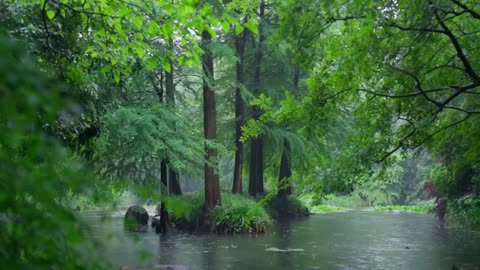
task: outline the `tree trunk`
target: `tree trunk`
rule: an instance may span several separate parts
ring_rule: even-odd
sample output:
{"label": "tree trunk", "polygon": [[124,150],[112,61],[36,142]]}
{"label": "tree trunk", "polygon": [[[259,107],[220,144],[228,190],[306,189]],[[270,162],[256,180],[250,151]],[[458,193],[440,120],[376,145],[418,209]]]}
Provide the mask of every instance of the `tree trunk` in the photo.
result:
{"label": "tree trunk", "polygon": [[[206,141],[214,141],[216,138],[216,121],[215,100],[215,96],[210,86],[213,81],[214,68],[213,63],[213,57],[208,45],[211,41],[211,36],[208,31],[203,30],[202,35],[203,46],[204,53],[202,57],[202,66],[204,75],[203,82],[203,97],[204,119],[204,136]],[[206,159],[204,172],[205,180],[205,208],[208,209],[217,205],[221,205],[219,177],[215,170],[215,166],[218,152],[207,144],[205,146],[205,159]]]}
{"label": "tree trunk", "polygon": [[[290,146],[287,140],[284,138],[283,145],[282,156],[281,156],[279,177],[277,197],[281,200],[286,201],[288,197],[292,192],[292,187],[290,179],[285,179],[290,177],[292,173],[291,169]],[[298,65],[294,65],[293,82],[293,91],[294,95],[298,95],[299,81],[299,69]]]}
{"label": "tree trunk", "polygon": [[157,225],[155,229],[156,229],[156,233],[160,233],[165,234],[167,231],[167,224],[169,219],[169,215],[165,204],[165,198],[168,194],[167,193],[168,184],[167,171],[167,163],[165,158],[161,163],[160,173],[162,186],[161,188],[162,192],[161,195],[160,216],[160,224]]}
{"label": "tree trunk", "polygon": [[290,182],[291,170],[291,165],[289,149],[288,141],[285,138],[283,144],[283,149],[280,164],[280,168],[278,181],[278,189],[277,196],[280,200],[285,202],[289,196],[292,192],[292,187]]}
{"label": "tree trunk", "polygon": [[169,177],[169,190],[170,194],[179,195],[183,194],[182,193],[180,184],[179,173],[175,170],[169,167],[168,171]]}
{"label": "tree trunk", "polygon": [[[170,72],[165,71],[165,79],[166,97],[166,101],[170,106],[175,107],[175,93],[174,76],[173,74],[174,70],[173,61],[169,60],[170,64]],[[173,194],[177,195],[181,195],[181,189],[179,181],[179,173],[171,167],[170,163],[168,167],[169,183],[169,191]],[[169,41],[169,48],[173,50],[173,41],[171,38]]]}
{"label": "tree trunk", "polygon": [[243,156],[243,144],[240,140],[242,133],[241,128],[244,124],[244,102],[241,93],[242,86],[244,85],[244,52],[246,39],[248,30],[245,28],[241,34],[235,37],[235,44],[236,52],[238,59],[236,66],[236,77],[237,83],[235,97],[235,143],[236,149],[235,153],[234,176],[233,182],[232,193],[242,193],[242,178]]}
{"label": "tree trunk", "polygon": [[[251,156],[250,161],[249,188],[249,193],[252,197],[263,193],[264,189],[263,182],[263,136],[259,134],[259,136],[251,140],[250,151]],[[254,69],[253,90],[254,95],[258,97],[260,93],[260,77],[262,54],[262,45],[264,41],[263,26],[263,20],[265,12],[265,2],[262,0],[260,4],[260,12],[258,28],[259,38],[255,53]],[[261,114],[261,109],[257,106],[253,106],[253,119],[257,120]]]}

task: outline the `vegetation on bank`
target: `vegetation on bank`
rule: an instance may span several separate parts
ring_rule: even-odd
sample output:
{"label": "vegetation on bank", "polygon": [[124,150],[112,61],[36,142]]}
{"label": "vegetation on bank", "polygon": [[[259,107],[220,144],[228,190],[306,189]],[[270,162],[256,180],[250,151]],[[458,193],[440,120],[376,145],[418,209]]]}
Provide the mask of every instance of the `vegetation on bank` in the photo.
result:
{"label": "vegetation on bank", "polygon": [[447,209],[448,211],[447,220],[451,222],[457,222],[455,223],[466,224],[476,228],[480,228],[480,199],[472,196],[466,196],[456,200],[449,202]]}
{"label": "vegetation on bank", "polygon": [[311,212],[324,212],[341,211],[358,208],[370,208],[378,212],[392,211],[411,212],[430,212],[434,207],[434,200],[424,200],[418,201],[411,205],[375,205],[377,206],[368,205],[368,201],[362,199],[354,194],[348,195],[338,196],[334,194],[329,194],[322,197],[311,193],[306,193],[299,197],[309,208]]}
{"label": "vegetation on bank", "polygon": [[261,233],[265,232],[272,223],[272,219],[262,203],[260,203],[249,197],[240,194],[222,193],[222,206],[217,206],[208,210],[208,214],[206,215],[203,203],[204,194],[199,192],[194,192],[180,196],[172,197],[167,199],[167,207],[171,212],[171,221],[177,229],[189,231],[197,231],[221,233],[233,233],[242,232]]}
{"label": "vegetation on bank", "polygon": [[433,207],[433,203],[429,205],[424,204],[418,205],[396,205],[378,206],[373,208],[374,211],[379,212],[395,211],[404,212],[427,212],[431,211]]}
{"label": "vegetation on bank", "polygon": [[300,218],[305,217],[309,215],[309,209],[302,201],[297,198],[293,196],[290,196],[284,199],[278,197],[274,197],[266,200],[266,205],[267,209],[274,219],[295,218]]}

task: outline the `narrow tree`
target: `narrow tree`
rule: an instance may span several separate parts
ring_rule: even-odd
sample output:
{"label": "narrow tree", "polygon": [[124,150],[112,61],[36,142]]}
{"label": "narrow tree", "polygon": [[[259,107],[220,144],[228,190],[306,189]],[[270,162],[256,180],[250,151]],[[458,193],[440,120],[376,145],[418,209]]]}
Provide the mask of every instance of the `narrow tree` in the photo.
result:
{"label": "narrow tree", "polygon": [[[167,168],[168,168],[167,162],[167,158],[163,158],[160,164],[160,170],[161,192],[161,200],[159,212],[160,218],[160,223],[155,226],[156,233],[160,233],[165,234],[167,231],[167,223],[169,219],[169,215],[165,203],[165,197],[167,196],[168,178]],[[164,85],[164,72],[162,69],[160,72],[160,78],[154,72],[151,77],[151,81],[157,95],[159,102],[162,103],[164,102],[164,96],[165,92]]]}
{"label": "narrow tree", "polygon": [[[174,69],[173,62],[171,59],[169,60],[170,70],[165,70],[165,78],[166,100],[167,104],[173,107],[175,106],[175,96],[174,73]],[[167,158],[168,167],[169,183],[168,187],[170,193],[177,195],[181,195],[181,188],[179,180],[179,173],[173,169],[171,165],[168,161],[168,156]],[[169,38],[169,48],[173,53],[173,40]]]}
{"label": "narrow tree", "polygon": [[215,99],[215,95],[211,88],[213,81],[214,70],[212,53],[210,49],[211,37],[210,33],[205,30],[202,33],[202,40],[204,53],[202,57],[203,79],[203,98],[204,120],[204,137],[206,141],[205,148],[205,167],[204,171],[205,183],[205,208],[207,209],[221,204],[220,192],[219,177],[215,170],[215,166],[217,157],[217,151],[208,143],[216,139],[216,120]]}
{"label": "narrow tree", "polygon": [[243,156],[243,144],[240,140],[242,133],[241,126],[245,125],[244,124],[244,102],[241,93],[242,86],[244,85],[244,53],[245,45],[248,33],[248,31],[245,27],[241,34],[235,36],[235,46],[236,52],[238,59],[236,65],[236,80],[235,107],[235,143],[236,149],[235,154],[234,175],[232,191],[234,193],[242,193],[242,178]]}
{"label": "narrow tree", "polygon": [[[263,162],[263,136],[259,135],[258,137],[252,138],[250,148],[250,162],[249,185],[249,193],[252,197],[263,193],[263,169],[264,171]],[[263,26],[263,22],[265,11],[265,2],[262,0],[260,4],[260,8],[258,30],[259,38],[255,53],[254,66],[253,91],[254,95],[258,96],[260,92],[260,77],[262,54],[262,45],[264,41]],[[257,120],[261,114],[261,109],[257,106],[253,106],[253,119]]]}
{"label": "narrow tree", "polygon": [[[291,168],[291,163],[290,146],[287,139],[284,137],[283,144],[283,148],[280,163],[280,167],[278,181],[278,189],[277,196],[280,200],[285,202],[289,196],[292,192],[292,185],[290,179],[292,173]],[[295,65],[294,69],[293,80],[293,91],[294,95],[298,95],[299,71],[298,65]]]}

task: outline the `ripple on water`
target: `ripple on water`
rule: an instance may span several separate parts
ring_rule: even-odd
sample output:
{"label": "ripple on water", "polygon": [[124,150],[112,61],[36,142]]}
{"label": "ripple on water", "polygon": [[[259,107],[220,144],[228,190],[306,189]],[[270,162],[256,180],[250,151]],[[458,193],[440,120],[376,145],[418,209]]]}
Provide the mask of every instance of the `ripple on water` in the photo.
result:
{"label": "ripple on water", "polygon": [[270,247],[272,248],[267,248],[266,251],[273,252],[304,252],[304,250],[299,248],[295,248],[279,249],[280,248]]}

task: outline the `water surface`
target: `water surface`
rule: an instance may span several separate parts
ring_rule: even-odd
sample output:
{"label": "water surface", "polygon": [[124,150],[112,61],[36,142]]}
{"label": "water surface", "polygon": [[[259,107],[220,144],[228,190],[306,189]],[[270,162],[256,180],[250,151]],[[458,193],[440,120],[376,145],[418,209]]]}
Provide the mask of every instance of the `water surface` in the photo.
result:
{"label": "water surface", "polygon": [[123,227],[123,211],[106,213],[111,218],[101,221],[102,212],[84,212],[85,217],[94,227],[94,233],[105,245],[105,258],[111,260],[116,267],[126,266],[130,269],[149,269],[161,265],[176,265],[180,269],[210,270],[231,269],[245,270],[262,269],[268,270],[272,269],[451,269],[453,265],[462,269],[480,269],[480,232],[458,227],[440,227],[432,215],[420,213],[381,213],[362,211],[338,212],[314,215],[304,220],[278,223],[264,235],[207,235],[173,234],[165,236],[157,236],[152,229],[144,233],[126,232]]}

